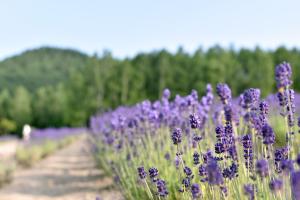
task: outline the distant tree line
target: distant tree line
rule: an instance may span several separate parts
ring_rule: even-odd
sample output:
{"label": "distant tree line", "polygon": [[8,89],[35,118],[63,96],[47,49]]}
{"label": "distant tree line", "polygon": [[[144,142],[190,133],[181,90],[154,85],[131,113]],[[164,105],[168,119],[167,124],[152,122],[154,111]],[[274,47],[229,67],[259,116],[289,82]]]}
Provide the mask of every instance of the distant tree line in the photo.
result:
{"label": "distant tree line", "polygon": [[254,49],[242,49],[236,50],[223,48],[218,45],[205,50],[200,48],[193,53],[187,53],[180,47],[175,54],[164,50],[138,54],[132,58],[122,59],[116,59],[109,52],[105,52],[100,56],[90,56],[70,50],[65,51],[60,49],[50,48],[43,48],[25,53],[1,62],[0,65],[0,132],[20,132],[22,125],[28,123],[37,127],[58,126],[81,126],[86,124],[90,116],[98,112],[102,112],[120,105],[131,105],[144,99],[156,100],[165,88],[169,88],[173,95],[178,94],[185,95],[195,88],[201,95],[204,90],[206,84],[210,83],[214,86],[219,82],[227,82],[236,96],[246,88],[253,87],[261,88],[263,97],[275,91],[274,68],[277,64],[283,61],[289,61],[293,67],[294,85],[295,91],[300,91],[300,50],[281,47],[271,51],[262,50],[258,47]]}

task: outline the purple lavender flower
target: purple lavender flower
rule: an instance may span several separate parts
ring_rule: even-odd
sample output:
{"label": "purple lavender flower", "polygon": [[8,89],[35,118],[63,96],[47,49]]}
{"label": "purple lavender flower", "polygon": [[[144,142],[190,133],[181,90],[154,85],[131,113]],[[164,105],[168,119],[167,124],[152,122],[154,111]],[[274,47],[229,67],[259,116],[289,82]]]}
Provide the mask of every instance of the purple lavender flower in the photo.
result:
{"label": "purple lavender flower", "polygon": [[255,189],[253,184],[247,184],[245,185],[244,186],[244,191],[245,195],[247,195],[249,199],[250,200],[254,200],[255,194]]}
{"label": "purple lavender flower", "polygon": [[155,167],[153,167],[149,169],[149,174],[150,178],[154,181],[157,179],[154,179],[158,176],[159,172]]}
{"label": "purple lavender flower", "polygon": [[203,160],[206,165],[210,160],[214,160],[214,158],[212,154],[212,152],[213,151],[209,150],[207,152],[203,154]]}
{"label": "purple lavender flower", "polygon": [[267,123],[267,118],[266,116],[268,115],[269,107],[268,103],[265,101],[261,101],[259,105],[260,115],[260,119],[261,117],[262,123],[263,125]]}
{"label": "purple lavender flower", "polygon": [[173,142],[173,144],[177,145],[177,144],[181,143],[182,139],[182,132],[180,128],[175,128],[173,131],[171,138],[172,138]]}
{"label": "purple lavender flower", "polygon": [[192,171],[189,167],[185,166],[183,170],[186,175],[187,176],[191,176],[192,175]]}
{"label": "purple lavender flower", "polygon": [[190,184],[190,179],[191,178],[187,177],[183,179],[182,182],[182,183],[186,189],[187,188],[190,187],[191,183]]}
{"label": "purple lavender flower", "polygon": [[277,88],[279,89],[281,88],[285,88],[291,85],[292,83],[291,79],[292,75],[292,69],[289,63],[285,62],[282,63],[276,66],[275,73],[275,79],[277,84]]}
{"label": "purple lavender flower", "polygon": [[229,85],[225,84],[219,83],[218,85],[217,83],[216,92],[220,98],[220,100],[221,100],[223,104],[227,104],[228,102],[231,98],[231,89],[227,86]]}
{"label": "purple lavender flower", "polygon": [[257,104],[259,100],[260,96],[260,91],[259,89],[251,88],[249,89],[248,89],[240,96],[241,98],[241,103],[242,107],[246,109],[250,108],[254,108]]}
{"label": "purple lavender flower", "polygon": [[283,186],[283,181],[280,179],[274,179],[270,181],[269,186],[272,191],[277,192],[281,190]]}
{"label": "purple lavender flower", "polygon": [[[283,92],[278,92],[277,95],[278,100],[279,104],[279,106],[284,107],[288,104],[288,100],[286,96]],[[281,113],[283,115],[287,115],[285,113]]]}
{"label": "purple lavender flower", "polygon": [[171,154],[167,152],[164,156],[164,157],[166,160],[170,160],[171,156],[169,155]]}
{"label": "purple lavender flower", "polygon": [[295,171],[297,172],[293,172],[291,175],[291,185],[292,195],[294,200],[300,200],[300,171]]}
{"label": "purple lavender flower", "polygon": [[297,124],[299,129],[298,131],[300,134],[300,117],[298,117]]}
{"label": "purple lavender flower", "polygon": [[158,179],[156,182],[157,189],[158,193],[158,195],[162,197],[166,197],[168,194],[168,192],[165,181],[161,179]]}
{"label": "purple lavender flower", "polygon": [[296,159],[296,163],[298,164],[299,167],[300,165],[300,155],[299,153]]}
{"label": "purple lavender flower", "polygon": [[197,91],[193,89],[191,92],[191,95],[196,102],[198,99],[198,92]]}
{"label": "purple lavender flower", "polygon": [[191,191],[193,199],[195,199],[199,198],[202,194],[201,189],[200,191],[200,186],[198,184],[194,183],[193,185],[192,183],[191,190]]}
{"label": "purple lavender flower", "polygon": [[237,161],[238,159],[236,148],[234,134],[233,136],[233,131],[232,124],[229,122],[227,122],[225,128],[225,138],[222,142],[224,146],[225,150],[226,151],[228,152],[230,157],[234,160]]}
{"label": "purple lavender flower", "polygon": [[189,121],[190,121],[191,128],[194,129],[198,128],[199,126],[199,117],[195,114],[191,114],[190,117]]}
{"label": "purple lavender flower", "polygon": [[143,166],[137,168],[139,177],[141,178],[139,179],[145,179],[147,175],[147,174]]}
{"label": "purple lavender flower", "polygon": [[289,102],[289,106],[287,106],[288,118],[288,123],[289,127],[293,127],[295,122],[294,115],[295,111],[294,94],[295,93],[294,90],[290,89],[288,91],[289,95],[288,93]]}
{"label": "purple lavender flower", "polygon": [[223,177],[219,167],[216,161],[214,160],[210,160],[207,165],[206,168],[207,173],[208,183],[212,185],[219,185],[223,184]]}
{"label": "purple lavender flower", "polygon": [[281,170],[287,174],[294,171],[294,162],[293,160],[285,159],[287,160],[282,160],[281,163]]}
{"label": "purple lavender flower", "polygon": [[176,169],[178,169],[180,164],[180,158],[179,160],[178,156],[176,156],[174,162]]}
{"label": "purple lavender flower", "polygon": [[165,99],[169,99],[171,95],[171,93],[169,89],[167,88],[163,90],[163,98]]}
{"label": "purple lavender flower", "polygon": [[225,132],[224,131],[224,127],[220,125],[221,126],[217,126],[215,130],[216,134],[216,139],[217,137],[218,142],[222,142],[224,138]]}
{"label": "purple lavender flower", "polygon": [[220,142],[218,143],[216,143],[215,146],[215,152],[216,154],[220,154],[225,152],[224,144]]}
{"label": "purple lavender flower", "polygon": [[261,178],[263,178],[269,175],[269,170],[268,161],[264,159],[260,159],[262,160],[258,160],[256,163],[256,171]]}
{"label": "purple lavender flower", "polygon": [[252,149],[253,147],[252,142],[252,138],[250,134],[246,134],[248,135],[244,135],[242,139],[243,146],[244,150],[244,155],[246,167],[247,168],[251,170],[253,166],[253,153]]}
{"label": "purple lavender flower", "polygon": [[233,164],[229,167],[224,169],[222,175],[223,173],[223,177],[226,178],[232,179],[238,176],[238,165],[234,163],[231,163]]}
{"label": "purple lavender flower", "polygon": [[224,108],[224,112],[225,120],[227,123],[231,123],[232,121],[232,107],[229,105],[225,105]]}
{"label": "purple lavender flower", "polygon": [[193,157],[193,161],[194,165],[198,165],[200,163],[200,159],[198,158],[200,158],[200,154],[196,152],[194,152]]}
{"label": "purple lavender flower", "polygon": [[202,136],[196,135],[196,133],[193,137],[193,141],[196,143],[198,143],[203,139]]}
{"label": "purple lavender flower", "polygon": [[275,165],[275,169],[277,173],[281,173],[282,172],[281,163],[283,161],[288,159],[288,147],[283,148],[275,149],[274,156]]}
{"label": "purple lavender flower", "polygon": [[199,168],[198,172],[199,176],[206,176],[207,174],[206,168],[203,164],[199,166]]}
{"label": "purple lavender flower", "polygon": [[271,127],[267,124],[265,124],[262,128],[263,139],[263,143],[267,145],[274,144],[275,140],[275,135],[273,130],[272,127]]}

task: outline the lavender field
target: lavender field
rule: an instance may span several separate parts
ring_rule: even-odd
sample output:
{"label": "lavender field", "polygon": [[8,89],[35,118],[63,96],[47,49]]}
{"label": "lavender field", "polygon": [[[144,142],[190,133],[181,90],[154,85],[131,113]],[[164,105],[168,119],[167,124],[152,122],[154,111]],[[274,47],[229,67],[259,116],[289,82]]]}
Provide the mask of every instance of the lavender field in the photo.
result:
{"label": "lavender field", "polygon": [[237,98],[232,97],[230,86],[224,83],[218,83],[215,89],[208,83],[204,96],[199,96],[197,91],[193,90],[186,96],[172,95],[176,98],[171,98],[171,90],[164,89],[161,99],[153,102],[145,100],[131,107],[120,107],[113,111],[92,117],[90,123],[95,149],[95,156],[101,167],[114,178],[116,184],[126,199],[251,199],[300,199],[300,153],[299,148],[300,140],[298,115],[300,106],[299,97],[293,90],[292,71],[290,63],[284,62],[276,66],[274,79],[278,90],[277,94],[271,94],[265,99],[260,98],[260,88],[248,88]]}
{"label": "lavender field", "polygon": [[78,0],[48,1],[29,0],[25,1],[3,0],[0,4],[0,157],[0,200],[300,200],[300,17],[300,1],[293,0],[277,1],[243,1],[163,0],[141,1],[137,0],[87,1]]}

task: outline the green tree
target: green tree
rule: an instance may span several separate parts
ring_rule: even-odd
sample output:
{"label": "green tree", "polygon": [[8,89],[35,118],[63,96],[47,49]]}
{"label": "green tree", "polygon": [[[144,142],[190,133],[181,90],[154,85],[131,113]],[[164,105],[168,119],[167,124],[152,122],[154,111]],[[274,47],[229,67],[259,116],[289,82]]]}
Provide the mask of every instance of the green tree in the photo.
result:
{"label": "green tree", "polygon": [[18,86],[14,92],[14,93],[10,102],[9,111],[10,118],[16,122],[17,124],[17,129],[20,131],[22,128],[24,124],[31,123],[32,116],[31,101],[30,93],[22,86]]}

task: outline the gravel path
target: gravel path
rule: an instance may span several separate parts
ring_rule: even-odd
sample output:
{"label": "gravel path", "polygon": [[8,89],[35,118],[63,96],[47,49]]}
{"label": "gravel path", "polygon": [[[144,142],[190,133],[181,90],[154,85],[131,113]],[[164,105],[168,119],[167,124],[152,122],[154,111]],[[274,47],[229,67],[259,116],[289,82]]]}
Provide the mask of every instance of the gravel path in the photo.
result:
{"label": "gravel path", "polygon": [[3,200],[95,200],[97,196],[102,200],[118,200],[122,199],[120,193],[112,188],[112,180],[106,176],[102,171],[96,169],[94,160],[89,152],[88,147],[87,140],[84,138],[59,151],[38,163],[33,168],[24,170],[20,170],[15,173],[13,182],[0,190],[0,199]]}

